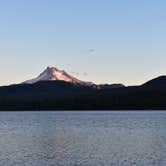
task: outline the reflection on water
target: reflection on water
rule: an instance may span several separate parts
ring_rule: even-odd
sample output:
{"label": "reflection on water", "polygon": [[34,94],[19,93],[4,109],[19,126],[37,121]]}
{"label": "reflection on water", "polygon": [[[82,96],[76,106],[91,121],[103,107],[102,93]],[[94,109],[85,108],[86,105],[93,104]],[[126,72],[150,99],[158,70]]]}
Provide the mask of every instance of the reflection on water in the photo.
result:
{"label": "reflection on water", "polygon": [[157,111],[155,112],[0,112],[0,166],[78,166],[154,166],[166,166],[166,112]]}

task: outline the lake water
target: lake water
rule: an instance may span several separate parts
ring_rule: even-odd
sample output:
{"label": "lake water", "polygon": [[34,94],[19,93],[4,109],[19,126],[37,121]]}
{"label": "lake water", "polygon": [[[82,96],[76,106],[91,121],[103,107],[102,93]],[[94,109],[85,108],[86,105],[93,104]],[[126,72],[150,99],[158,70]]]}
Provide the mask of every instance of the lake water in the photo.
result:
{"label": "lake water", "polygon": [[166,166],[166,112],[162,111],[146,112],[132,112],[128,111],[122,112],[108,112],[104,111],[100,112],[85,112],[80,112],[0,112],[0,166]]}

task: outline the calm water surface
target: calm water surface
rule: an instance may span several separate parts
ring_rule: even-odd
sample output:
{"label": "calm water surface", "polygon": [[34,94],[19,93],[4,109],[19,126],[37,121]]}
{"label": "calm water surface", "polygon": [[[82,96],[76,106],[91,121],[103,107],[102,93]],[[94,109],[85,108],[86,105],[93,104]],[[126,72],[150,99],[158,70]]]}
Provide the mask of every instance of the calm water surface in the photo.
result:
{"label": "calm water surface", "polygon": [[166,166],[166,112],[159,111],[153,112],[107,112],[102,112],[0,112],[0,166]]}

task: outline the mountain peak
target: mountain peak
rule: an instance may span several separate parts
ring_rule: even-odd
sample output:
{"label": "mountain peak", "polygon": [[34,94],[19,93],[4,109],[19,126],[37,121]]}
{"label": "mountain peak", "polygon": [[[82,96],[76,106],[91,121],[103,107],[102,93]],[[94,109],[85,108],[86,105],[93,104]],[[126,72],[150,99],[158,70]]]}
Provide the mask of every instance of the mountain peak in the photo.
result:
{"label": "mountain peak", "polygon": [[43,71],[50,72],[52,73],[55,69],[55,71],[61,71],[59,70],[55,67],[53,67],[47,66],[47,68]]}
{"label": "mountain peak", "polygon": [[86,85],[92,85],[93,83],[83,81],[76,78],[72,76],[63,70],[59,70],[58,68],[54,67],[52,67],[48,66],[39,76],[33,79],[28,80],[22,83],[32,84],[40,81],[58,81],[58,80],[72,83],[75,84],[84,85],[88,86]]}

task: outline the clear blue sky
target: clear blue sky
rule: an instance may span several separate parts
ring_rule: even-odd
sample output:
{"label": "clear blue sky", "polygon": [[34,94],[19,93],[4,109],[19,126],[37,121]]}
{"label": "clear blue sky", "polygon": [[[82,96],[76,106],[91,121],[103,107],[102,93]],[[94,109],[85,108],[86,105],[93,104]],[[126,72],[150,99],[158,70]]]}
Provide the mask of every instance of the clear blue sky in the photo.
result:
{"label": "clear blue sky", "polygon": [[166,1],[164,0],[75,0],[4,0],[0,2],[0,85],[14,83],[18,83],[27,79],[34,77],[44,70],[48,66],[54,66],[65,70],[81,79],[86,80],[93,81],[97,83],[123,83],[127,85],[136,84],[140,84],[147,80],[160,75],[166,74]]}

